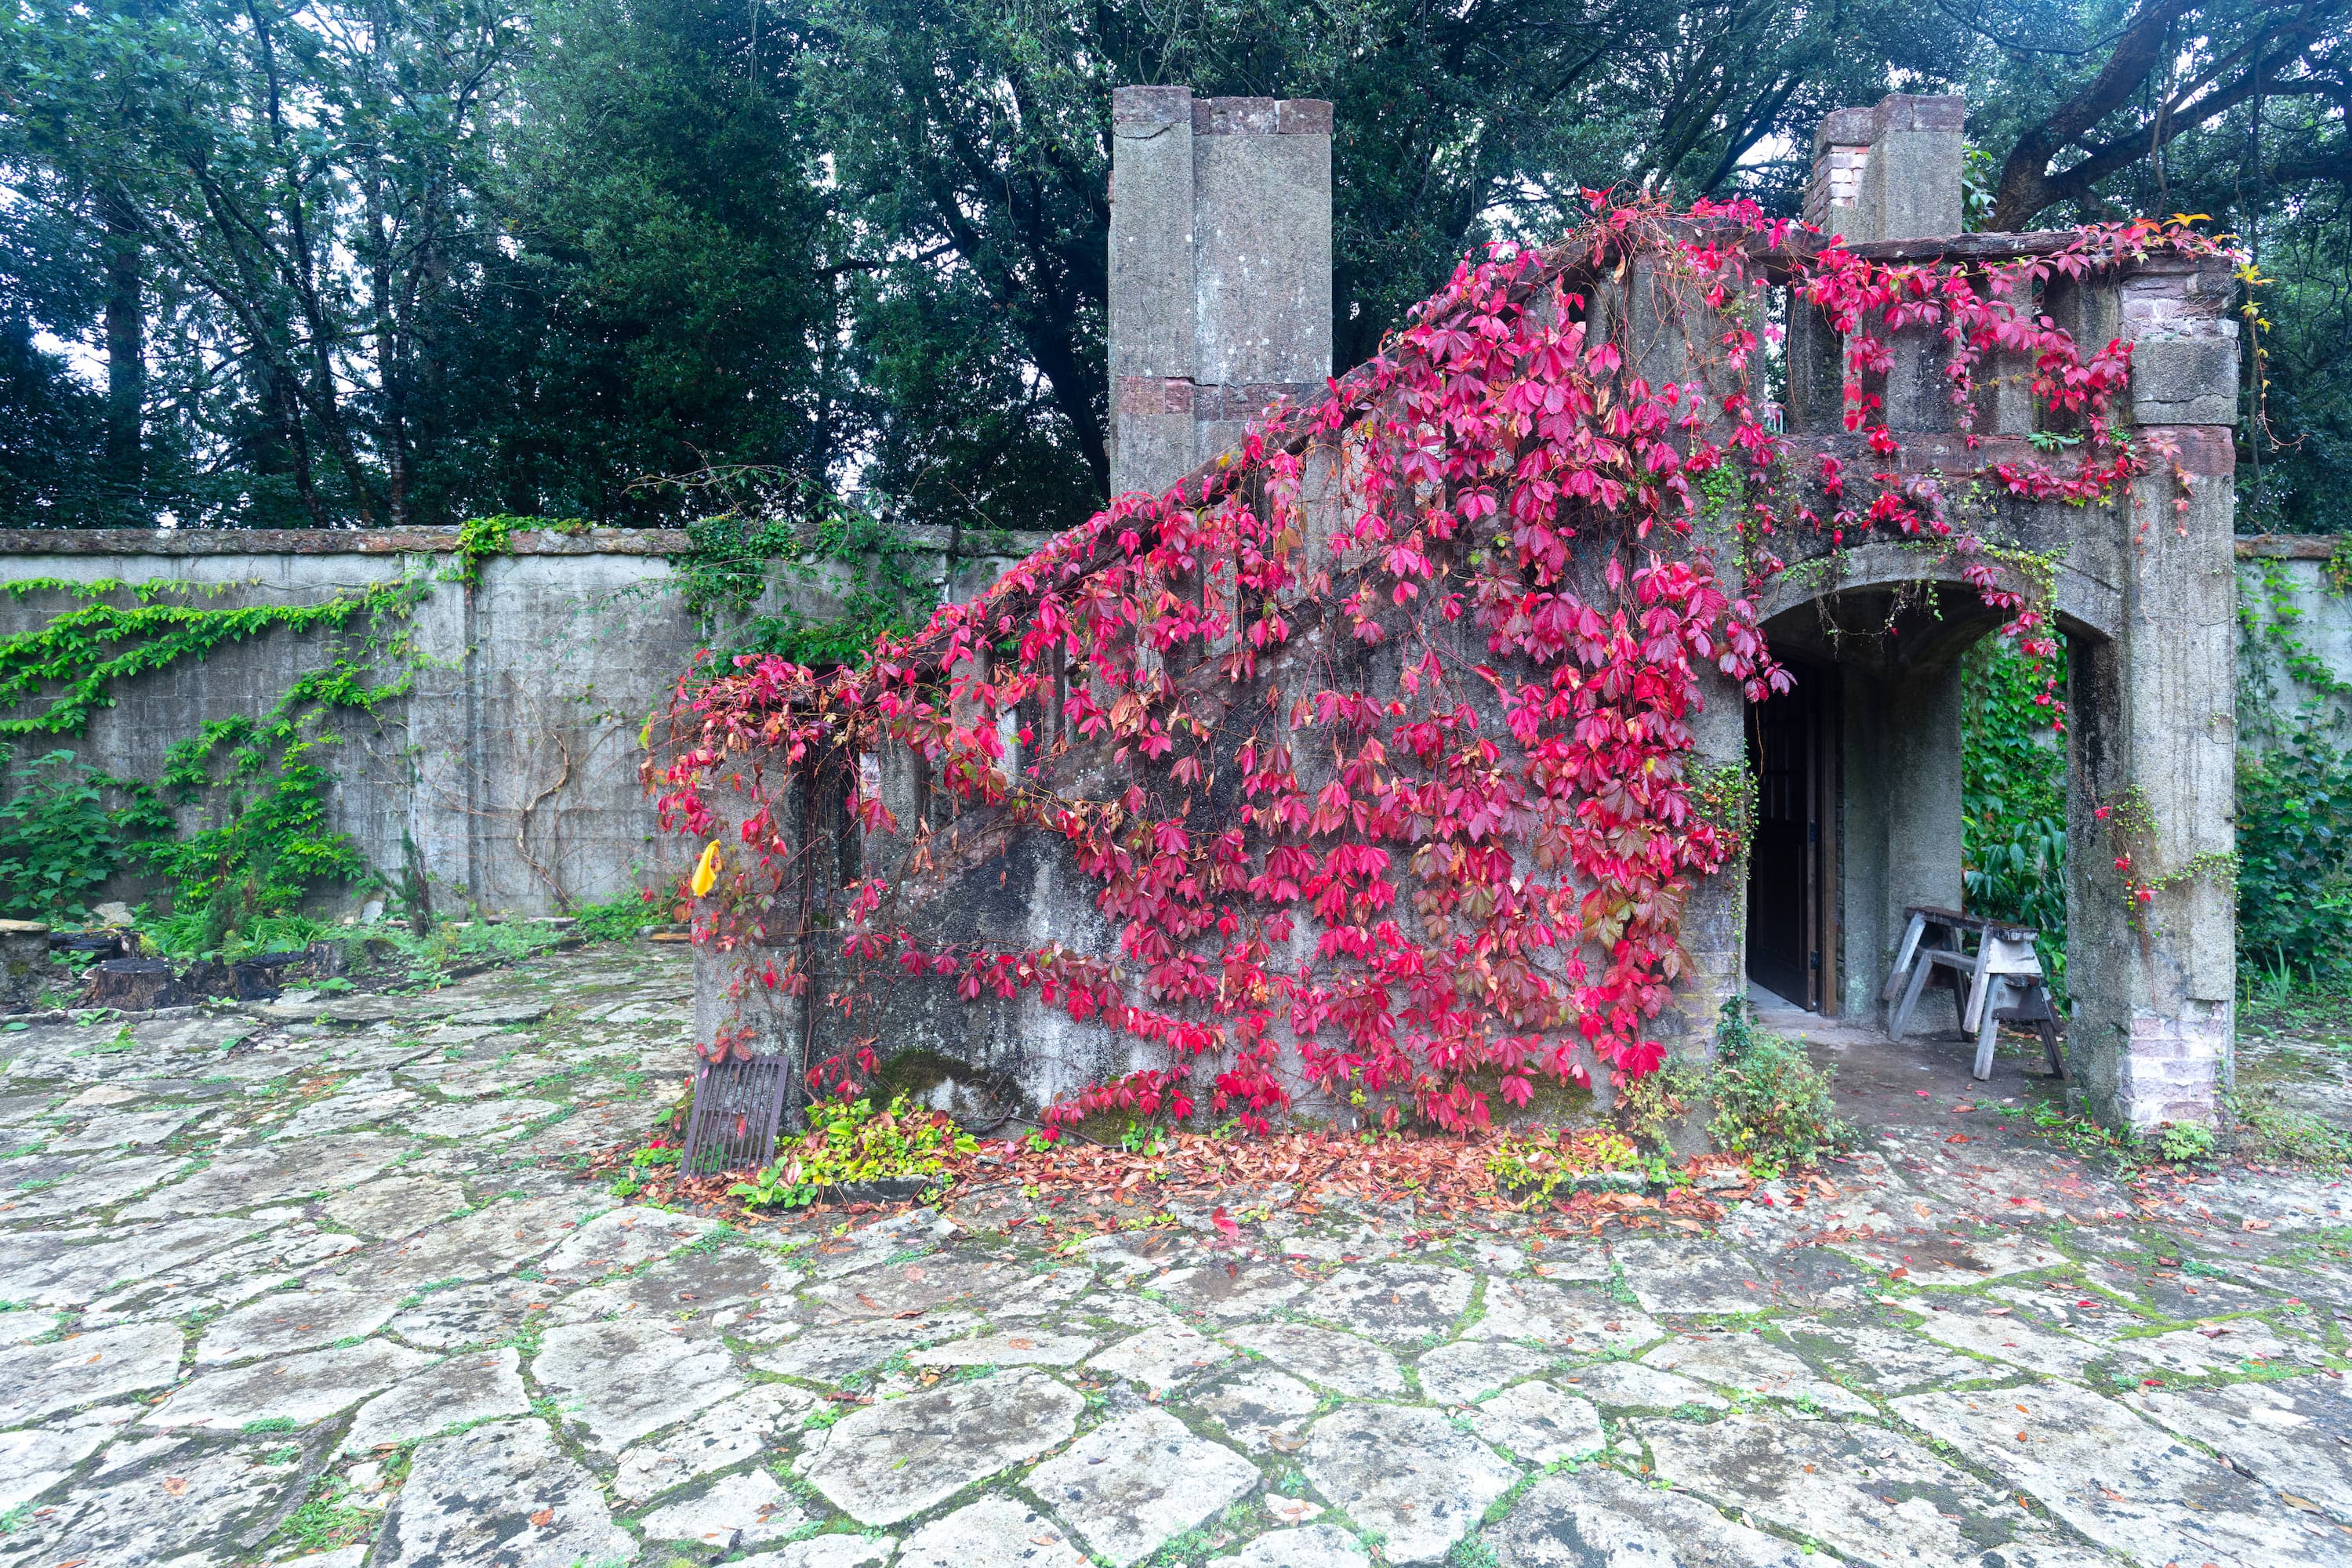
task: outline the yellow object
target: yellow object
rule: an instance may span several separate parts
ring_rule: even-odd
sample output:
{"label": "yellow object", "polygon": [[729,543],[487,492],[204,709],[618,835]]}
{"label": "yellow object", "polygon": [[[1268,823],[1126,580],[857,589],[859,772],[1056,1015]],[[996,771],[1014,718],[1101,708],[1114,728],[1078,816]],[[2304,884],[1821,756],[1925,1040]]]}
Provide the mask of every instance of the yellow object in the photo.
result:
{"label": "yellow object", "polygon": [[715,838],[709,843],[698,861],[690,882],[692,893],[698,898],[708,895],[716,882],[719,871],[720,846],[719,840]]}

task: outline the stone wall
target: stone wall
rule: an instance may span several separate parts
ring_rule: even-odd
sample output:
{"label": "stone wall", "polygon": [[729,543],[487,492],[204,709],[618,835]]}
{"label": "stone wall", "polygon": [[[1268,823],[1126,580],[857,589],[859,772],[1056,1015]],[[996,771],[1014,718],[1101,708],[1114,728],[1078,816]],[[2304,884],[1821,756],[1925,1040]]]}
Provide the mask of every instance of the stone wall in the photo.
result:
{"label": "stone wall", "polygon": [[[396,883],[412,843],[440,912],[543,913],[673,879],[688,847],[662,834],[639,782],[640,735],[715,630],[688,611],[669,560],[689,545],[683,531],[612,530],[517,533],[507,553],[481,562],[477,584],[459,581],[457,530],[363,531],[0,531],[0,583],[181,583],[202,590],[188,601],[205,606],[310,604],[412,579],[420,594],[405,619],[332,632],[274,631],[121,682],[80,737],[20,739],[19,759],[62,745],[112,776],[154,780],[169,749],[207,721],[268,714],[299,677],[343,655],[371,657],[379,680],[408,674],[411,689],[375,716],[341,715],[325,764],[337,779],[330,800],[332,826],[352,835],[387,882]],[[943,529],[913,533],[950,592],[977,591],[1037,541],[1031,535],[980,540],[955,556]],[[0,636],[32,629],[81,601],[60,588],[0,595]],[[758,610],[826,616],[839,604],[824,574],[776,581]],[[375,895],[362,887],[328,907],[331,913]],[[107,892],[136,900],[152,889],[133,883]]]}
{"label": "stone wall", "polygon": [[[2246,537],[2236,542],[2242,667],[2256,689],[2248,695],[2283,722],[2301,725],[2306,704],[2341,738],[2352,735],[2352,695],[2341,689],[2352,686],[2352,593],[2339,592],[2326,580],[2331,553],[2346,546],[2342,535]],[[2263,750],[2272,742],[2273,730],[2251,713],[2241,737],[2241,745]],[[2284,646],[2272,629],[2283,630],[2293,647]]]}
{"label": "stone wall", "polygon": [[[1969,527],[2019,574],[2048,572],[2055,619],[2072,638],[2069,834],[2078,847],[2102,844],[2119,802],[2147,824],[2133,887],[2095,852],[2070,856],[2070,1078],[2086,1110],[2112,1126],[2209,1120],[2231,1070],[2235,986],[2233,906],[2220,866],[2232,850],[2236,703],[2231,431],[2238,357],[2226,259],[2157,251],[2048,279],[2037,304],[2084,343],[2132,342],[2132,382],[2116,416],[2173,458],[2101,506],[2015,502],[1989,483],[1970,500]],[[1782,536],[1788,568],[1766,595],[1767,636],[1837,670],[1845,749],[1832,760],[1836,852],[1817,962],[1838,970],[1822,1005],[1874,1013],[1908,907],[1962,901],[1958,656],[1999,622],[1956,559],[1891,538],[1832,551],[1826,538]],[[1223,114],[1270,147],[1282,139],[1282,105],[1221,110],[1173,88],[1123,91],[1117,101],[1110,351],[1121,444],[1120,488],[1207,474],[1222,428],[1201,401],[1229,365],[1318,321],[1293,268],[1205,271],[1200,144]],[[934,970],[835,984],[838,945],[799,938],[805,994],[777,983],[761,935],[742,952],[704,952],[698,1032],[752,1050],[822,1055],[919,1046],[1016,1085],[1033,1101],[1165,1058],[1159,1049],[1062,1016],[1029,992],[967,1007]],[[881,878],[927,950],[1019,954],[1045,945],[1118,970],[1091,887],[1051,834],[999,807],[957,806],[887,745],[871,761],[877,795],[917,838],[875,832],[825,860],[827,887]],[[1996,266],[2063,251],[2072,235],[1959,233],[1963,103],[1897,94],[1824,125],[1813,215],[1871,261]],[[1935,329],[1895,331],[1886,369],[1865,377],[1919,482],[1960,486],[2002,464],[2031,464],[2044,421],[2023,391],[2032,367],[1996,360],[1980,372],[1974,431],[1962,432],[1940,370],[1946,347]],[[1306,680],[1388,698],[1385,674],[1302,609],[1290,641],[1261,659],[1244,701],[1232,680],[1171,659],[1163,670],[1221,736]],[[1577,279],[1594,323],[1651,384],[1708,379],[1721,321],[1663,311],[1638,257],[1614,273]],[[1745,874],[1725,872],[1692,892],[1685,910],[1685,968],[1656,1037],[1703,1053],[1721,1000],[1744,986]],[[1841,455],[1850,470],[1873,463],[1836,405],[1845,344],[1826,315],[1790,305],[1787,429],[1797,449]],[[1357,471],[1337,437],[1303,449],[1302,572],[1323,571]],[[1104,799],[1119,770],[1101,742],[1054,747],[1058,695],[1039,699],[1035,728],[1057,790]],[[1696,762],[1736,767],[1747,752],[1738,693],[1710,689],[1694,731]],[[824,889],[805,883],[751,922],[764,934],[831,920]],[[1255,200],[1276,216],[1305,161],[1266,153]],[[782,840],[804,844],[835,831],[795,804]],[[1264,215],[1263,232],[1309,256],[1297,227]],[[1423,616],[1414,634],[1450,647],[1458,631]],[[1241,807],[1211,790],[1206,820]],[[1301,760],[1301,786],[1312,794],[1320,763]]]}

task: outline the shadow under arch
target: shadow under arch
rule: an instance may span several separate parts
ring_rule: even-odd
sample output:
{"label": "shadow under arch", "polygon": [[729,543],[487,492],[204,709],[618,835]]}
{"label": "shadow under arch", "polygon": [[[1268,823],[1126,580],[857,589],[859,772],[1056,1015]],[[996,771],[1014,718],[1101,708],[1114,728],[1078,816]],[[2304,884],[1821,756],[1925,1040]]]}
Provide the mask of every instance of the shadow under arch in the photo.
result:
{"label": "shadow under arch", "polygon": [[[1960,572],[1961,558],[1913,544],[1876,543],[1793,567],[1759,595],[1759,618],[1769,647],[1796,679],[1791,692],[1746,709],[1747,758],[1756,781],[1756,817],[1748,861],[1745,955],[1748,978],[1787,1000],[1831,1016],[1885,1019],[1880,995],[1911,906],[1964,907],[1961,655],[2012,619],[2013,612],[1992,607]],[[2124,619],[2123,596],[2112,584],[2063,558],[2050,563],[2041,595],[2069,648],[2066,690],[2103,668]],[[1958,1026],[1948,996],[1936,993],[1939,1012],[1924,1016],[1915,1028]],[[2021,563],[2003,565],[2004,584],[2028,592]]]}

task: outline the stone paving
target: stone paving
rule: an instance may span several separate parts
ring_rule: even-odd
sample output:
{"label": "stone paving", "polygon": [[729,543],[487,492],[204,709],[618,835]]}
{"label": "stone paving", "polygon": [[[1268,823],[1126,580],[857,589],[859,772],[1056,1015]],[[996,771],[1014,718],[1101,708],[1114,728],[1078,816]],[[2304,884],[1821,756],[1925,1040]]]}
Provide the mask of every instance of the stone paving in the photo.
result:
{"label": "stone paving", "polygon": [[304,1562],[319,1568],[747,1563],[761,1568],[1056,1568],[1087,1563],[1327,1568],[1379,1562],[1711,1568],[1814,1562],[2052,1568],[2352,1563],[2352,1223],[2331,1179],[2236,1171],[2179,1187],[2134,1191],[2014,1124],[2022,1084],[1969,1085],[1954,1046],[1848,1064],[1883,1135],[1848,1162],[1755,1192],[1718,1226],[1570,1235],[1504,1214],[1470,1226],[1398,1205],[1235,1192],[1224,1215],[1143,1197],[1052,1208],[1003,1186],[929,1211],[744,1227],[631,1204],[579,1170],[586,1153],[643,1136],[684,1077],[688,978],[683,952],[637,944],[563,953],[419,998],[310,996],[232,1012],[0,1029],[0,1568]]}

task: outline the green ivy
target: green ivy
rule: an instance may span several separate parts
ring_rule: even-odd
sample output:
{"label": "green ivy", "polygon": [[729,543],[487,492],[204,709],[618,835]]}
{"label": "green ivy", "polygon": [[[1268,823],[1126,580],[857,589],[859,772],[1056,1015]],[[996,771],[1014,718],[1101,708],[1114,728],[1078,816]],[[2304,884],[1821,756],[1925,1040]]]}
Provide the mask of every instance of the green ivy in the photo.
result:
{"label": "green ivy", "polygon": [[[939,585],[929,574],[935,552],[912,542],[898,529],[858,502],[761,468],[715,469],[682,482],[720,504],[688,529],[689,548],[670,559],[674,581],[690,610],[709,620],[734,623],[729,636],[713,638],[720,654],[770,653],[818,668],[857,661],[885,637],[905,637],[921,625],[938,601]],[[791,607],[765,616],[753,614],[779,573],[789,580],[820,588],[842,605],[837,616],[817,621]]]}
{"label": "green ivy", "polygon": [[[2237,614],[2240,626],[2240,731],[2243,737],[2285,739],[2308,728],[2326,700],[2352,697],[2352,680],[2339,674],[2302,639],[2302,626],[2307,616],[2297,602],[2297,590],[2283,562],[2263,557],[2240,569]],[[2340,548],[2323,566],[2322,577],[2337,594],[2336,563],[2340,556],[2352,570],[2352,555]],[[2279,690],[2276,671],[2284,672],[2291,690]]]}
{"label": "green ivy", "polygon": [[802,1207],[817,1200],[825,1187],[889,1179],[945,1180],[945,1160],[952,1154],[972,1152],[979,1144],[945,1115],[922,1110],[898,1096],[878,1115],[869,1100],[820,1100],[809,1108],[810,1131],[782,1148],[773,1164],[758,1172],[752,1181],[735,1184],[729,1191],[751,1206]]}
{"label": "green ivy", "polygon": [[569,534],[585,533],[591,525],[581,518],[553,518],[512,514],[493,514],[467,518],[459,526],[457,553],[459,561],[456,579],[468,585],[478,584],[482,563],[511,552],[513,534],[518,531],[550,531]]}
{"label": "green ivy", "polygon": [[268,716],[208,721],[192,737],[171,747],[160,787],[183,805],[210,795],[219,823],[149,847],[145,858],[175,886],[175,909],[205,910],[201,947],[213,950],[256,919],[294,911],[313,889],[368,879],[373,872],[354,839],[329,826],[325,794],[332,781],[317,754],[335,739],[324,727],[330,715],[344,711],[368,714],[407,689],[406,679],[372,687],[350,662],[299,676]]}
{"label": "green ivy", "polygon": [[115,683],[278,630],[302,631],[338,627],[389,612],[404,612],[414,602],[415,587],[406,582],[380,584],[312,604],[219,607],[152,602],[157,592],[142,589],[137,605],[123,606],[93,596],[118,584],[76,584],[39,579],[10,586],[19,594],[44,587],[69,591],[90,601],[59,614],[39,627],[0,637],[0,707],[29,711],[0,719],[0,735],[78,735],[100,709],[112,706]]}
{"label": "green ivy", "polygon": [[1986,637],[1968,650],[1962,664],[1963,858],[1967,905],[1970,912],[2019,922],[2037,930],[2054,985],[2063,985],[2065,965],[2066,771],[2063,745],[2053,730],[2050,710],[2040,703],[2042,679],[2008,637]]}

